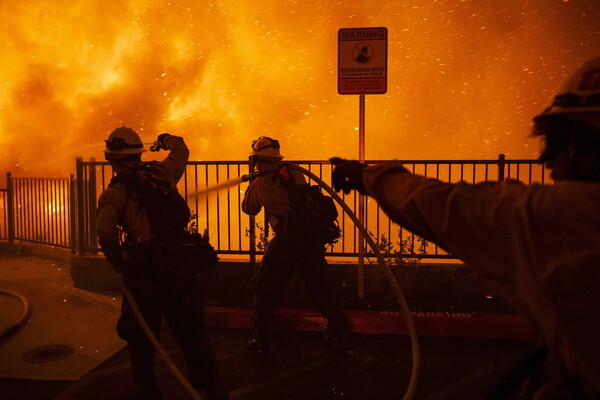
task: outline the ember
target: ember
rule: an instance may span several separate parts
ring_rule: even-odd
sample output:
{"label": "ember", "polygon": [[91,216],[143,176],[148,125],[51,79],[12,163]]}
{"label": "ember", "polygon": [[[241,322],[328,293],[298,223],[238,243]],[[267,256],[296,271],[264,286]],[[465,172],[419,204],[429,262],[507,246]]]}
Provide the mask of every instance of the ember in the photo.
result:
{"label": "ember", "polygon": [[193,1],[163,2],[85,0],[74,2],[34,0],[1,3],[3,37],[0,103],[0,143],[3,147],[1,170],[20,174],[64,177],[73,171],[75,156],[102,158],[102,140],[113,127],[125,124],[138,130],[146,141],[152,141],[157,133],[169,132],[187,137],[194,160],[237,160],[246,158],[251,140],[266,134],[279,138],[285,146],[287,159],[325,159],[333,155],[357,157],[358,98],[337,94],[337,29],[351,27],[384,26],[389,29],[388,93],[367,96],[366,123],[366,159],[491,159],[504,152],[511,158],[532,158],[538,149],[535,140],[527,138],[531,117],[547,105],[566,73],[593,54],[600,54],[600,1],[417,1],[283,1],[263,3],[249,0],[226,0],[210,3]]}

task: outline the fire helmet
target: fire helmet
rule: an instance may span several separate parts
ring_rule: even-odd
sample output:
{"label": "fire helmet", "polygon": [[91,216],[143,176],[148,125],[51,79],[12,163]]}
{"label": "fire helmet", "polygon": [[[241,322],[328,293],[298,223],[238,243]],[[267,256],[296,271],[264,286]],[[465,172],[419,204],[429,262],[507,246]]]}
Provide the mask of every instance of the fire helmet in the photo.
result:
{"label": "fire helmet", "polygon": [[555,97],[551,106],[547,108],[540,114],[533,118],[536,125],[543,125],[547,120],[550,124],[554,120],[554,116],[568,116],[577,119],[591,119],[600,121],[600,56],[587,62],[580,68],[575,71],[565,82]]}
{"label": "fire helmet", "polygon": [[265,157],[266,158],[279,159],[279,160],[284,158],[280,153],[280,146],[278,141],[269,137],[262,136],[252,142],[252,150],[251,154],[255,156]]}
{"label": "fire helmet", "polygon": [[121,126],[113,130],[110,134],[107,140],[105,140],[106,146],[104,150],[105,153],[118,154],[135,154],[145,152],[146,150],[139,135],[130,127]]}

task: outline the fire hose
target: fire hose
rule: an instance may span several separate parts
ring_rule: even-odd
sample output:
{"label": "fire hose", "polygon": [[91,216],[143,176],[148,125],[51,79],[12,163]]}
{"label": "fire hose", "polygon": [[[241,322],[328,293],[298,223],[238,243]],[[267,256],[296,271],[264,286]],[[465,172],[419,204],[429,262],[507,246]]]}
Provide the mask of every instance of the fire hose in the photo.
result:
{"label": "fire hose", "polygon": [[[411,376],[403,400],[412,400],[417,385],[420,360],[418,340],[416,330],[409,307],[396,279],[368,232],[356,215],[334,190],[315,174],[295,164],[286,164],[291,168],[304,174],[316,182],[331,195],[349,216],[375,254],[379,264],[391,285],[401,307],[411,342],[412,361]],[[194,400],[203,400],[167,354],[150,328],[145,321],[133,296],[122,280],[124,292],[129,302],[133,312],[140,325],[157,352],[165,362],[173,374]],[[254,179],[259,174],[249,174],[206,189],[188,195],[187,197],[198,196]]]}
{"label": "fire hose", "polygon": [[[125,283],[122,274],[121,277],[121,282],[124,293],[128,301],[132,311],[143,331],[151,343],[155,350],[164,361],[169,369],[177,380],[193,400],[204,400],[204,398],[196,391],[178,368],[162,346],[157,338],[152,331],[145,320],[133,295]],[[163,148],[160,141],[154,141],[150,147],[150,151],[155,152],[159,151]]]}
{"label": "fire hose", "polygon": [[24,324],[29,314],[30,309],[30,305],[28,300],[24,296],[17,292],[10,290],[4,289],[0,289],[0,294],[4,294],[9,295],[15,297],[20,300],[23,305],[23,310],[22,314],[16,323],[2,331],[0,338],[0,342],[4,340],[10,336],[10,335]]}
{"label": "fire hose", "polygon": [[121,279],[123,290],[134,315],[138,321],[142,329],[152,344],[156,351],[164,361],[177,380],[191,397],[193,400],[204,400],[202,396],[194,389],[166,352],[146,322],[133,295],[125,283],[123,279]]}
{"label": "fire hose", "polygon": [[418,373],[420,365],[420,358],[418,340],[413,318],[403,293],[398,283],[389,266],[381,254],[372,238],[356,215],[334,190],[321,179],[313,173],[297,165],[289,163],[287,166],[304,174],[316,182],[331,195],[344,210],[352,220],[377,257],[379,265],[382,269],[391,285],[394,292],[401,307],[403,316],[405,320],[411,343],[412,361],[411,377],[406,391],[402,400],[409,400],[413,397],[418,381]]}

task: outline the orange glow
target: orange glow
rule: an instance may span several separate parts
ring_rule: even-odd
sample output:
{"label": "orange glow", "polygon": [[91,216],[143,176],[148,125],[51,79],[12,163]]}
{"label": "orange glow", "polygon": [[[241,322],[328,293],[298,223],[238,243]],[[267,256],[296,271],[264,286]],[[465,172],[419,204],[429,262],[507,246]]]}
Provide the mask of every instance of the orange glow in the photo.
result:
{"label": "orange glow", "polygon": [[[338,1],[296,0],[262,2],[243,0],[150,2],[145,0],[103,1],[27,0],[1,2],[3,48],[0,52],[0,115],[1,173],[64,177],[74,170],[75,156],[102,158],[103,141],[111,129],[124,124],[138,130],[146,143],[164,131],[186,137],[194,160],[245,160],[252,140],[264,134],[281,140],[283,154],[289,159],[325,159],[333,156],[358,157],[358,95],[337,95],[337,30],[341,28],[380,26],[388,27],[388,92],[383,95],[366,95],[366,159],[489,159],[506,152],[508,158],[533,158],[538,149],[535,139],[527,138],[531,117],[546,107],[563,79],[576,66],[600,52],[600,1],[510,0],[503,1],[447,0]],[[146,160],[158,157],[146,152]]]}

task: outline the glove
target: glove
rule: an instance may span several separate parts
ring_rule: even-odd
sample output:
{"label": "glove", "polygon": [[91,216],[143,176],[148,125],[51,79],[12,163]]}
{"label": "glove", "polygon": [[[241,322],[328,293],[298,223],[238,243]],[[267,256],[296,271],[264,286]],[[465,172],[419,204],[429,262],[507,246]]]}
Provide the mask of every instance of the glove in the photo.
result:
{"label": "glove", "polygon": [[361,194],[365,195],[367,194],[362,182],[363,171],[366,165],[355,160],[348,160],[335,157],[330,159],[330,161],[335,167],[332,174],[332,181],[333,187],[336,192],[342,191],[347,194],[352,190],[358,190]]}
{"label": "glove", "polygon": [[167,148],[165,144],[166,139],[171,135],[167,133],[161,133],[157,138],[157,139],[150,148],[150,151],[158,151],[162,149],[166,150]]}

